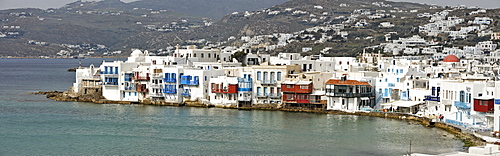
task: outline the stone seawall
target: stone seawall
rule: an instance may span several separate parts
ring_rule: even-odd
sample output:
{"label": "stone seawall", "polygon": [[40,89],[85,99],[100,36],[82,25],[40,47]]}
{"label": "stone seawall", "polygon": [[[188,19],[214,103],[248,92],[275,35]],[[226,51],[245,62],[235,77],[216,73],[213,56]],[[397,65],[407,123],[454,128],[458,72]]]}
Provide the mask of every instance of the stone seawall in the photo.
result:
{"label": "stone seawall", "polygon": [[[454,135],[464,143],[466,147],[485,145],[487,142],[481,138],[480,138],[469,132],[465,132],[461,129],[452,125],[441,122],[431,122],[429,118],[415,116],[410,114],[385,112],[348,112],[342,111],[320,110],[297,109],[283,108],[275,104],[266,104],[264,105],[255,105],[251,107],[239,107],[239,108],[232,106],[218,106],[219,108],[245,110],[260,110],[277,111],[300,112],[313,113],[326,114],[349,115],[368,116],[404,120],[411,122],[416,122],[425,126],[438,128],[448,132]],[[41,91],[29,94],[37,94],[46,95],[46,97],[56,101],[67,101],[90,102],[98,104],[140,104],[145,105],[168,106],[175,106],[180,107],[184,106],[191,107],[216,107],[212,105],[207,105],[198,101],[187,101],[180,104],[176,103],[172,103],[155,101],[132,102],[120,101],[112,101],[104,99],[102,96],[91,95],[81,96],[76,96],[67,91],[66,92],[52,91],[45,92]]]}

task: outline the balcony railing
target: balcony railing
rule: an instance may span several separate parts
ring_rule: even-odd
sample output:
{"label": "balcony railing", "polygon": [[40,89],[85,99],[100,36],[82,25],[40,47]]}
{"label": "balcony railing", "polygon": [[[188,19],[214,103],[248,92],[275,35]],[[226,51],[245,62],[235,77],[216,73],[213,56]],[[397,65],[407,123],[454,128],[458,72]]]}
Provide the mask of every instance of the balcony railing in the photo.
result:
{"label": "balcony railing", "polygon": [[281,98],[282,96],[282,94],[271,93],[267,95],[271,98]]}
{"label": "balcony railing", "polygon": [[267,81],[261,81],[261,84],[269,85],[273,85],[276,84],[276,81],[272,80],[273,81],[269,81],[265,80]]}
{"label": "balcony railing", "polygon": [[124,87],[124,90],[135,90],[135,88],[133,87]]}
{"label": "balcony railing", "polygon": [[440,97],[429,95],[425,95],[427,96],[423,96],[425,97],[424,101],[433,101],[440,102]]}
{"label": "balcony railing", "polygon": [[471,104],[469,103],[462,102],[458,101],[454,101],[455,108],[456,107],[460,109],[470,109],[471,108]]}
{"label": "balcony railing", "polygon": [[133,80],[150,80],[150,77],[148,76],[135,76],[134,75]]}
{"label": "balcony railing", "polygon": [[118,85],[118,82],[103,82],[104,85]]}
{"label": "balcony railing", "polygon": [[327,100],[310,100],[310,103],[317,104],[327,104]]}
{"label": "balcony railing", "polygon": [[163,78],[163,81],[169,83],[175,83],[176,82],[176,78]]}
{"label": "balcony railing", "polygon": [[263,98],[267,97],[267,94],[262,93],[258,93],[257,92],[256,97],[261,98]]}
{"label": "balcony railing", "polygon": [[182,81],[181,84],[186,85],[199,85],[199,82],[197,81]]}
{"label": "balcony railing", "polygon": [[177,89],[162,89],[162,92],[165,93],[169,94],[173,94],[177,93]]}
{"label": "balcony railing", "polygon": [[373,95],[373,93],[334,93],[334,97],[368,97]]}
{"label": "balcony railing", "polygon": [[296,102],[299,103],[310,103],[310,100],[306,99],[296,99]]}
{"label": "balcony railing", "polygon": [[150,96],[153,97],[163,97],[163,94],[161,93],[150,93]]}
{"label": "balcony railing", "polygon": [[238,78],[238,82],[252,82],[252,78]]}
{"label": "balcony railing", "polygon": [[160,88],[163,86],[160,84],[152,84],[151,83],[150,88]]}
{"label": "balcony railing", "polygon": [[163,73],[155,73],[151,74],[151,77],[159,78],[163,77]]}
{"label": "balcony railing", "polygon": [[183,92],[181,95],[185,97],[191,97],[190,93],[188,92]]}

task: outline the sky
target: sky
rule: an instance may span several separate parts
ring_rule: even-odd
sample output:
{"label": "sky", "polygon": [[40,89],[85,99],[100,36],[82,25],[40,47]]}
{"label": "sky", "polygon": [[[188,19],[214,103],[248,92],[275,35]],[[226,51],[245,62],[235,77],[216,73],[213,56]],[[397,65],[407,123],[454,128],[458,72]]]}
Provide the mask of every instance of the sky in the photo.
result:
{"label": "sky", "polygon": [[[27,7],[44,9],[51,8],[58,8],[63,6],[66,4],[77,1],[78,0],[0,0],[0,10],[16,8],[27,8]],[[495,8],[500,8],[500,0],[391,0],[394,1],[400,1],[411,2],[431,4],[444,5],[456,6],[458,5],[475,6],[492,9]],[[137,0],[121,0],[124,2],[128,2],[135,1]],[[87,1],[89,0],[84,0]]]}

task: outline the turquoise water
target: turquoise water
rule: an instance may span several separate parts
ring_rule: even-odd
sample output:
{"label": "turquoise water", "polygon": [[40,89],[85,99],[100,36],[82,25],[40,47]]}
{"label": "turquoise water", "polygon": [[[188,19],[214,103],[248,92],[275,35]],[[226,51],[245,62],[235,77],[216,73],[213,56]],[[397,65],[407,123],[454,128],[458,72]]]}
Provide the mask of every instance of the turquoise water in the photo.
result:
{"label": "turquoise water", "polygon": [[[451,135],[436,128],[426,128],[420,125],[398,120],[370,117],[267,111],[241,111],[229,109],[208,108],[170,107],[106,104],[107,105],[79,102],[56,102],[39,95],[26,94],[35,91],[66,90],[74,81],[74,72],[65,72],[68,68],[78,66],[78,60],[66,59],[0,59],[0,139],[0,155],[402,155],[408,152],[412,140],[412,152],[436,154],[462,150],[462,143]],[[85,67],[92,63],[98,66],[103,59],[84,59],[83,63]]]}

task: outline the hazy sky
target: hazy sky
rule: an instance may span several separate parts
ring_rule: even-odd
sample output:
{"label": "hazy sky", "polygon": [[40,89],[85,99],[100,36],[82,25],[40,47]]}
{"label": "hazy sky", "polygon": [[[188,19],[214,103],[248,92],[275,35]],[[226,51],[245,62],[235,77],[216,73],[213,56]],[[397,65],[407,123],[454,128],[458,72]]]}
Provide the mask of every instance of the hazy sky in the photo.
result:
{"label": "hazy sky", "polygon": [[[77,1],[78,0],[0,0],[0,10],[8,9],[13,8],[27,8],[27,7],[47,9],[48,8],[58,8],[63,6],[66,4]],[[485,8],[500,8],[500,0],[391,0],[394,1],[402,1],[422,3],[442,5],[446,5],[455,6],[460,5],[473,6],[477,6]],[[136,0],[121,0],[124,2],[130,2]]]}

